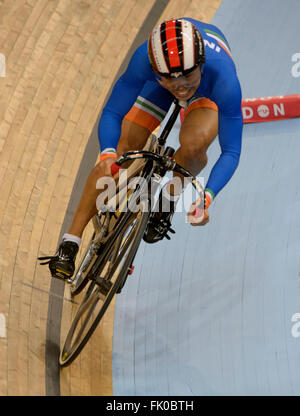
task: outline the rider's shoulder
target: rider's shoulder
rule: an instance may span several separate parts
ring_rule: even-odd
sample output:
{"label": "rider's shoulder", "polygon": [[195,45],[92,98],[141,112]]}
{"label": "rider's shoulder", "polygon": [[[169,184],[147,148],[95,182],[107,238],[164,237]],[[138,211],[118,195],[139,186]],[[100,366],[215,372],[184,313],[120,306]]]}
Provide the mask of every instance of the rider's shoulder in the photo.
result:
{"label": "rider's shoulder", "polygon": [[153,75],[148,55],[148,51],[147,40],[140,45],[136,48],[131,57],[129,65],[127,70],[134,72],[138,76],[143,78],[152,79]]}

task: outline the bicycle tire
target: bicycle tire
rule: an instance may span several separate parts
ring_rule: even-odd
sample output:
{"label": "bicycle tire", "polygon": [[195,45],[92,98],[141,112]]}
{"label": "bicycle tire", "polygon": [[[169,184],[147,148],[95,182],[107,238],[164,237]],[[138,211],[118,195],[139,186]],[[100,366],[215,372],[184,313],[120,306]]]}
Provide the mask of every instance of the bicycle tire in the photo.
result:
{"label": "bicycle tire", "polygon": [[[60,354],[59,363],[61,367],[71,364],[80,353],[94,332],[105,313],[117,291],[126,278],[136,254],[146,228],[148,220],[149,212],[140,210],[140,218],[135,228],[133,236],[124,259],[119,253],[116,259],[120,261],[123,259],[124,261],[114,281],[108,291],[104,299],[99,286],[96,282],[92,281],[88,287],[87,291],[73,319]],[[89,328],[85,331],[86,327],[91,319],[91,316],[100,300],[102,300],[102,304],[90,323]],[[129,221],[123,225],[123,230],[119,230],[119,235],[123,232],[122,239],[126,232],[125,228],[131,225]],[[79,328],[79,336],[75,334],[81,321],[83,328]],[[120,265],[113,264],[112,271]],[[88,311],[87,318],[83,315]],[[119,243],[117,238],[115,244]],[[127,244],[128,236],[125,242]]]}

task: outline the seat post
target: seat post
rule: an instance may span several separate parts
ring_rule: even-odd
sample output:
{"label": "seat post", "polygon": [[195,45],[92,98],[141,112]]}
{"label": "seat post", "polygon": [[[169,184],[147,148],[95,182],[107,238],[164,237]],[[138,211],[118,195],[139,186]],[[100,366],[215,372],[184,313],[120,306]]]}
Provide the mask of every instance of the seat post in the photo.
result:
{"label": "seat post", "polygon": [[181,108],[181,105],[180,105],[178,100],[175,98],[173,102],[175,105],[174,109],[169,118],[163,130],[158,139],[158,143],[160,147],[164,146],[166,142],[166,140],[177,118]]}

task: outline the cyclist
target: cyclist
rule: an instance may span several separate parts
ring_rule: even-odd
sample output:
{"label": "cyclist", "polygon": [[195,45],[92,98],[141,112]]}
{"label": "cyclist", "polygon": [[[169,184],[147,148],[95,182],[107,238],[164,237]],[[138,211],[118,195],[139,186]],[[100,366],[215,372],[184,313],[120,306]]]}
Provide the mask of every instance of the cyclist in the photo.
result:
{"label": "cyclist", "polygon": [[[153,29],[148,40],[135,51],[125,72],[116,83],[101,116],[98,129],[101,153],[99,162],[92,170],[88,178],[71,227],[63,238],[56,255],[47,258],[52,275],[57,277],[70,278],[74,272],[74,263],[83,232],[90,219],[97,213],[96,200],[100,192],[96,187],[97,180],[101,177],[111,175],[111,166],[122,153],[131,150],[139,150],[143,148],[149,135],[163,120],[174,98],[186,102],[185,113],[179,136],[180,146],[174,157],[177,162],[196,176],[207,164],[207,150],[218,134],[221,153],[210,174],[205,190],[205,204],[204,215],[198,220],[192,221],[194,225],[205,225],[209,220],[208,207],[219,192],[228,182],[238,166],[241,148],[243,122],[241,108],[241,90],[230,48],[224,34],[215,26],[189,18],[167,20]],[[173,201],[168,211],[155,213],[152,221],[143,239],[150,243],[158,241],[165,237],[169,231],[176,201]],[[190,217],[194,214],[195,203],[191,208]],[[178,198],[173,187],[174,199]],[[163,203],[161,195],[159,205]]]}

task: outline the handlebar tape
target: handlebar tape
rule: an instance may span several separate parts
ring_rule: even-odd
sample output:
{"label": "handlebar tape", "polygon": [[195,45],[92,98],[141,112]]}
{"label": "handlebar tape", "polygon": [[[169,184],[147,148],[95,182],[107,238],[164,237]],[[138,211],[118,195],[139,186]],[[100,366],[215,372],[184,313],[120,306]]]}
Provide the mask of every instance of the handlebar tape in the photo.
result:
{"label": "handlebar tape", "polygon": [[118,165],[114,163],[114,164],[111,165],[111,172],[112,176],[113,176],[118,173],[121,167],[121,166]]}
{"label": "handlebar tape", "polygon": [[192,216],[196,217],[197,218],[202,216],[204,211],[205,210],[198,208],[200,207],[195,207],[197,208],[193,211]]}

